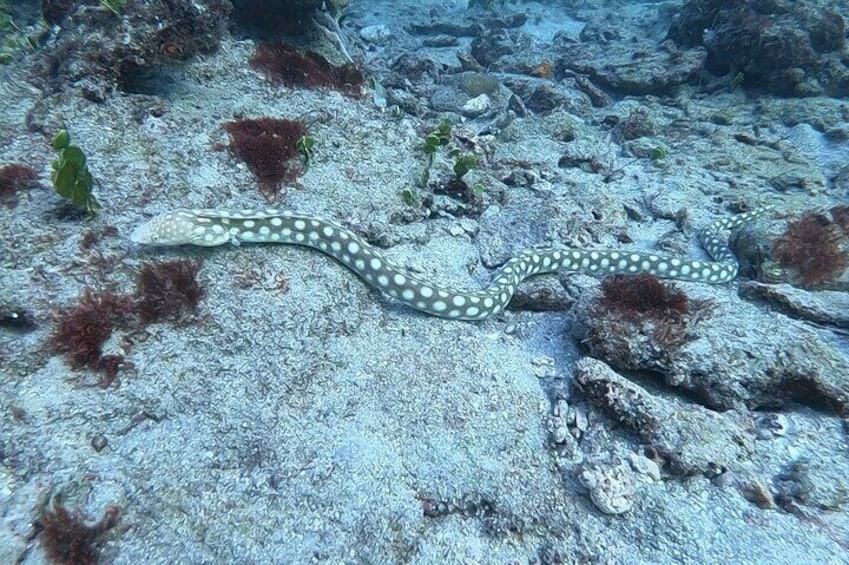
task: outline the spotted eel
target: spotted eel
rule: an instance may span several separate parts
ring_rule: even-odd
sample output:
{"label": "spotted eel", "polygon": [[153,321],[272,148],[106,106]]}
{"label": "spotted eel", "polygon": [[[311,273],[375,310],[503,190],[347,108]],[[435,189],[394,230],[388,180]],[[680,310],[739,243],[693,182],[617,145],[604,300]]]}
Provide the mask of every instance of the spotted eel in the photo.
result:
{"label": "spotted eel", "polygon": [[293,212],[274,209],[231,211],[211,209],[179,209],[156,216],[136,228],[130,236],[135,243],[165,246],[187,245],[208,246],[247,243],[276,243],[300,245],[316,249],[334,258],[377,289],[413,308],[434,316],[462,320],[481,320],[500,313],[505,309],[520,282],[531,276],[559,271],[577,271],[593,275],[650,273],[659,277],[715,284],[728,283],[736,277],[738,265],[735,257],[721,236],[721,230],[736,228],[769,209],[758,208],[748,212],[716,220],[699,233],[700,243],[714,261],[683,259],[642,252],[574,249],[559,247],[528,250],[509,260],[498,270],[489,286],[479,291],[464,291],[439,286],[409,273],[386,259],[380,251],[338,223]]}

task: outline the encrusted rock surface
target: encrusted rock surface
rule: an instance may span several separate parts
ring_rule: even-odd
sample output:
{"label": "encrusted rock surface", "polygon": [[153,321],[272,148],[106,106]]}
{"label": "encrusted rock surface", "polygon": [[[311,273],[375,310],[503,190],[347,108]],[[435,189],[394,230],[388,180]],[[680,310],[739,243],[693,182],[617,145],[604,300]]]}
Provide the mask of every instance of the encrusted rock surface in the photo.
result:
{"label": "encrusted rock surface", "polygon": [[71,3],[60,1],[45,2],[42,9],[46,19],[57,26],[57,32],[41,54],[39,82],[49,88],[75,87],[88,99],[100,102],[115,88],[131,90],[139,87],[158,66],[186,60],[198,54],[208,54],[217,49],[221,36],[229,22],[231,4],[226,0],[147,0],[143,2],[130,2],[116,14],[96,2]]}
{"label": "encrusted rock surface", "polygon": [[767,312],[753,305],[715,301],[706,304],[704,310],[682,323],[670,324],[669,332],[662,331],[663,322],[634,321],[615,316],[592,315],[594,299],[587,292],[580,301],[575,313],[580,322],[578,336],[587,336],[586,345],[590,354],[619,369],[652,371],[660,374],[667,384],[690,391],[708,406],[717,410],[777,408],[793,402],[823,407],[840,415],[849,414],[849,360],[812,330],[797,322],[775,323],[776,312]]}
{"label": "encrusted rock surface", "polygon": [[754,454],[754,437],[751,418],[744,412],[728,411],[721,413],[698,406],[690,405],[682,407],[649,392],[645,389],[615,372],[612,368],[597,359],[584,358],[575,366],[575,379],[590,402],[614,420],[630,429],[678,473],[714,476],[737,467]]}

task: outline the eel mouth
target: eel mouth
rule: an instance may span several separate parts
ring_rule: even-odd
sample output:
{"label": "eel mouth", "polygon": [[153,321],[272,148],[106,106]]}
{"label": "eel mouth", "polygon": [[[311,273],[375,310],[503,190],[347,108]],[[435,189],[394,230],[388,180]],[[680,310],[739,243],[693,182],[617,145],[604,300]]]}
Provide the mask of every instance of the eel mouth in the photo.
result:
{"label": "eel mouth", "polygon": [[136,227],[130,234],[129,238],[133,243],[140,244],[147,244],[152,243],[151,231],[148,223],[145,223]]}

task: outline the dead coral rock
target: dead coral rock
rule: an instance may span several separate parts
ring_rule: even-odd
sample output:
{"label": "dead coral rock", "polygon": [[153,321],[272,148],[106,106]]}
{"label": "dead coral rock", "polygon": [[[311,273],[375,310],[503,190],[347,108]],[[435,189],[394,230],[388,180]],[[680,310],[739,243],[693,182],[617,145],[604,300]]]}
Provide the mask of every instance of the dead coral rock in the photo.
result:
{"label": "dead coral rock", "polygon": [[742,73],[745,87],[753,87],[781,95],[843,95],[849,87],[849,73],[841,60],[842,53],[845,43],[845,22],[839,11],[818,0],[801,0],[793,2],[728,2],[724,0],[689,0],[682,7],[669,30],[669,37],[683,47],[704,46],[708,52],[706,69],[718,76],[730,73]]}
{"label": "dead coral rock", "polygon": [[[668,326],[665,332],[653,325],[651,334],[645,330],[644,322],[639,320],[630,325],[626,321],[596,314],[591,293],[584,293],[576,307],[578,327],[584,326],[586,333],[575,336],[585,342],[591,354],[620,369],[657,371],[663,375],[667,384],[694,392],[708,407],[719,410],[779,408],[791,401],[831,410],[841,415],[849,414],[849,361],[811,330],[772,312],[765,312],[752,305],[734,300],[713,303],[710,312],[695,324]],[[656,336],[679,336],[683,332],[681,339],[663,340]]]}
{"label": "dead coral rock", "polygon": [[130,2],[121,8],[119,17],[96,2],[90,1],[85,3],[56,1],[44,3],[43,10],[48,21],[58,24],[56,34],[41,53],[39,68],[32,76],[42,82],[40,86],[58,90],[69,84],[80,89],[83,96],[92,101],[101,101],[114,89],[132,90],[127,86],[136,83],[141,75],[174,58],[186,59],[198,53],[208,53],[217,49],[221,35],[226,29],[231,4],[225,0],[151,0],[143,2]]}
{"label": "dead coral rock", "polygon": [[578,116],[590,116],[595,102],[574,79],[567,79],[562,82],[555,83],[547,79],[517,75],[503,75],[504,85],[520,99],[527,109],[535,113],[544,114],[558,110],[563,110]]}
{"label": "dead coral rock", "polygon": [[742,497],[759,508],[766,510],[776,508],[776,501],[770,486],[762,477],[750,472],[742,471],[740,472],[727,472],[715,478],[713,484],[718,487],[734,489],[740,493]]}
{"label": "dead coral rock", "polygon": [[505,30],[501,29],[483,30],[473,39],[470,47],[472,55],[476,61],[485,67],[491,66],[500,58],[506,55],[515,53],[521,50],[521,47],[511,34]]}
{"label": "dead coral rock", "polygon": [[581,468],[578,478],[588,491],[591,500],[596,507],[605,514],[616,515],[625,513],[633,509],[636,490],[635,481],[633,477],[634,473],[627,464],[620,462],[615,465],[586,464]]}
{"label": "dead coral rock", "polygon": [[556,311],[567,311],[575,301],[563,291],[563,287],[556,281],[541,279],[524,282],[514,295],[508,307],[512,310],[523,311],[547,312]]}
{"label": "dead coral rock", "polygon": [[[672,283],[663,282],[653,275],[641,274],[637,275],[614,275],[605,278],[600,285],[601,293],[597,300],[586,308],[587,326],[587,343],[592,355],[605,359],[616,367],[633,368],[663,367],[669,364],[676,351],[685,343],[695,339],[694,328],[702,317],[709,313],[709,304],[705,301],[693,301]],[[632,362],[636,358],[640,359],[638,363]]]}
{"label": "dead coral rock", "polygon": [[791,502],[797,502],[813,508],[834,511],[841,509],[849,502],[849,487],[841,470],[832,464],[814,460],[798,460],[793,463],[776,478],[776,484],[779,499],[785,507]]}
{"label": "dead coral rock", "polygon": [[741,413],[733,411],[719,413],[692,404],[683,406],[654,395],[615,372],[611,367],[596,359],[584,358],[576,364],[575,377],[590,402],[610,417],[636,433],[641,441],[647,443],[669,463],[673,471],[686,475],[701,474],[712,476],[736,467],[743,461],[750,458],[754,451],[754,439],[751,422]]}
{"label": "dead coral rock", "polygon": [[613,130],[613,134],[620,140],[628,141],[645,137],[654,136],[657,132],[658,128],[653,119],[645,108],[638,107],[631,110],[629,116],[618,123]]}
{"label": "dead coral rock", "polygon": [[748,281],[741,286],[740,291],[743,296],[765,300],[790,316],[810,321],[815,323],[829,325],[842,328],[849,328],[849,293],[825,290],[821,291],[809,291],[797,288],[788,284],[765,284],[753,281]]}
{"label": "dead coral rock", "polygon": [[623,94],[643,95],[647,94],[668,95],[678,86],[697,81],[703,72],[706,51],[701,48],[683,50],[659,48],[655,40],[631,34],[606,42],[586,42],[580,43],[562,42],[557,46],[558,58],[555,64],[555,76],[559,78],[577,73],[588,76],[595,83]]}

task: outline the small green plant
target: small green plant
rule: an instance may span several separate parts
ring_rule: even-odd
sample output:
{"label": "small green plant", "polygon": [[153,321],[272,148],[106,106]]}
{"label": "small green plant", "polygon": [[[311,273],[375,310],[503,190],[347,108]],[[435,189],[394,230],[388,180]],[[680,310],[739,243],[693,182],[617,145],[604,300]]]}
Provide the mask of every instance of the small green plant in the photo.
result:
{"label": "small green plant", "polygon": [[440,147],[448,144],[450,140],[452,126],[450,121],[444,120],[437,126],[438,127],[426,136],[422,149],[425,154],[432,158],[433,156]]}
{"label": "small green plant", "polygon": [[127,4],[127,0],[100,0],[100,5],[110,11],[115,15],[120,15],[120,10]]}
{"label": "small green plant", "polygon": [[0,64],[7,64],[13,59],[16,52],[24,48],[35,49],[36,47],[35,41],[27,35],[26,31],[16,24],[13,19],[11,10],[5,1],[0,0]]}
{"label": "small green plant", "polygon": [[387,108],[388,102],[388,94],[386,88],[375,78],[371,78],[372,94],[374,105],[382,110]]}
{"label": "small green plant", "polygon": [[405,205],[410,206],[414,206],[417,200],[416,195],[412,187],[408,186],[401,190],[401,195]]}
{"label": "small green plant", "polygon": [[729,85],[729,91],[733,92],[736,88],[743,84],[745,77],[744,73],[742,71],[736,73],[731,79]]}
{"label": "small green plant", "polygon": [[453,166],[453,170],[458,180],[459,180],[472,169],[476,167],[478,163],[477,157],[471,154],[463,154],[459,149],[455,149],[448,154],[456,160]]}
{"label": "small green plant", "polygon": [[4,0],[0,0],[0,32],[6,32],[12,23],[11,9],[9,8],[8,3]]}
{"label": "small green plant", "polygon": [[649,156],[651,160],[660,160],[664,159],[669,155],[665,147],[659,145],[651,148],[649,152]]}
{"label": "small green plant", "polygon": [[452,126],[450,120],[443,120],[433,131],[426,136],[423,145],[420,147],[427,157],[427,162],[420,180],[423,186],[427,184],[429,180],[430,170],[434,161],[435,155],[439,148],[446,145],[450,142],[451,130]]}
{"label": "small green plant", "polygon": [[53,140],[52,145],[59,155],[52,163],[53,170],[52,177],[54,188],[58,195],[69,200],[75,205],[86,210],[91,216],[100,210],[100,206],[91,191],[95,181],[87,167],[85,153],[77,146],[71,145],[69,132],[63,129],[59,131]]}
{"label": "small green plant", "polygon": [[303,156],[306,166],[309,167],[313,161],[313,155],[312,150],[315,144],[315,140],[312,136],[306,135],[299,138],[296,142],[296,150]]}

